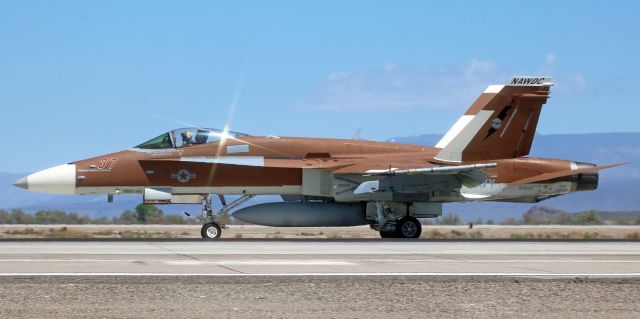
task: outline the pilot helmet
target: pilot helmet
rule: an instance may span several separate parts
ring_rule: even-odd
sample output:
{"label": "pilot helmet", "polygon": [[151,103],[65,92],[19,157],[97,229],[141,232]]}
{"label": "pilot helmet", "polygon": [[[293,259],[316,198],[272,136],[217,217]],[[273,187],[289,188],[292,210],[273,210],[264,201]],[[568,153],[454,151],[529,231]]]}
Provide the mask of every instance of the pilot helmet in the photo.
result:
{"label": "pilot helmet", "polygon": [[185,131],[181,133],[181,134],[183,141],[191,141],[192,135],[191,131]]}

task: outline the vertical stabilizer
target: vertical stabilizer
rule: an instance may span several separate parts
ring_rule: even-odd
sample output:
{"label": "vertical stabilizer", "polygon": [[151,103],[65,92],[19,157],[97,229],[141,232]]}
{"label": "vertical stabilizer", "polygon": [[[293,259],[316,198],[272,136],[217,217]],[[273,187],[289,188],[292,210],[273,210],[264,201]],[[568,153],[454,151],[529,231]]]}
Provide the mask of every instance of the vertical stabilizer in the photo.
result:
{"label": "vertical stabilizer", "polygon": [[546,103],[552,83],[550,77],[535,77],[520,76],[512,78],[506,85],[490,85],[435,146],[442,149],[435,158],[438,160],[452,162],[475,161],[518,157],[528,155],[531,147],[542,105]]}

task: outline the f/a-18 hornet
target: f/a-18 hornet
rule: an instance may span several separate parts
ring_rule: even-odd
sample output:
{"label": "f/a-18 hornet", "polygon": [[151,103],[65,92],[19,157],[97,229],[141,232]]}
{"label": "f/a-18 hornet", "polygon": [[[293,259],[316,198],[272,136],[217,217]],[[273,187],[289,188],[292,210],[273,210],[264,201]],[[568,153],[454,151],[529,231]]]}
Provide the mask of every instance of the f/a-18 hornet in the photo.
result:
{"label": "f/a-18 hornet", "polygon": [[[598,171],[615,165],[602,166],[566,160],[526,157],[530,151],[541,109],[548,99],[552,83],[549,77],[514,77],[505,85],[490,85],[476,100],[434,147],[359,140],[265,136],[256,136],[224,130],[187,128],[173,130],[127,150],[61,165],[37,172],[15,182],[15,186],[34,191],[62,194],[107,194],[110,202],[115,194],[142,194],[145,204],[202,204],[201,233],[203,238],[219,239],[221,231],[220,217],[257,195],[280,195],[284,201],[253,205],[235,211],[232,216],[247,223],[283,227],[291,226],[304,227],[371,225],[382,237],[417,238],[421,233],[420,218],[434,218],[441,215],[443,203],[472,201],[535,202],[578,191],[595,190],[598,184]],[[212,209],[212,195],[218,195],[223,209]],[[224,195],[241,195],[228,204]]]}

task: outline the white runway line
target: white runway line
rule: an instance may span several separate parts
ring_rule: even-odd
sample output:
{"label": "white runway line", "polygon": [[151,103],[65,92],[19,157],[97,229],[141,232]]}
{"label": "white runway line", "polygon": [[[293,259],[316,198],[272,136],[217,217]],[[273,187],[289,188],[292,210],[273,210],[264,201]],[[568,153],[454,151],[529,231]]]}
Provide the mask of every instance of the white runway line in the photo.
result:
{"label": "white runway line", "polygon": [[383,262],[406,263],[420,263],[424,262],[443,263],[459,262],[466,263],[640,263],[640,260],[555,260],[551,259],[547,260],[529,260],[525,259],[515,260],[502,260],[498,259],[494,260],[472,259],[471,260],[467,259],[359,259],[356,261],[375,262]]}
{"label": "white runway line", "polygon": [[286,266],[290,265],[295,266],[335,266],[355,265],[354,263],[346,261],[318,260],[258,260],[236,261],[203,261],[189,260],[187,261],[164,261],[163,263],[171,265],[214,265],[235,266],[239,265],[248,266]]}
{"label": "white runway line", "polygon": [[[326,266],[337,265],[341,266],[350,265],[356,265],[364,263],[436,263],[449,263],[453,262],[468,263],[606,263],[640,263],[640,260],[600,260],[586,259],[582,260],[526,259],[515,259],[511,260],[501,259],[356,259],[351,261],[343,260],[231,260],[211,261],[189,260],[150,260],[146,262],[156,262],[171,265],[248,265],[264,266],[280,265],[284,266],[289,265],[313,266],[311,265]],[[45,262],[49,263],[84,262],[100,263],[101,262],[119,262],[128,263],[140,261],[139,259],[0,259],[0,263],[27,262]]]}
{"label": "white runway line", "polygon": [[61,262],[135,262],[140,260],[132,259],[0,259],[0,263],[5,262]]}
{"label": "white runway line", "polygon": [[[151,260],[146,262],[159,262],[171,265],[203,265],[207,264],[216,265],[311,265],[356,265],[363,262],[408,263],[421,263],[425,262],[434,263],[448,263],[452,262],[473,263],[640,263],[640,260],[556,260],[552,259],[544,260],[534,260],[522,259],[518,260],[482,259],[357,259],[352,261],[340,260],[247,260],[239,261],[235,260],[209,261],[187,260]],[[102,262],[136,262],[140,259],[0,259],[0,263],[21,262]]]}
{"label": "white runway line", "polygon": [[62,272],[42,273],[44,272],[26,273],[0,273],[0,277],[17,276],[123,276],[144,276],[167,277],[291,277],[314,276],[322,277],[341,276],[435,276],[442,276],[457,277],[468,276],[497,277],[556,277],[560,278],[567,277],[640,277],[640,273],[515,273],[502,272],[490,273],[484,272],[480,273],[468,272],[454,273],[456,272],[446,272],[440,273],[436,272],[402,273],[395,272],[391,273],[378,272],[366,273],[347,273],[343,272],[337,273],[324,272],[320,273],[250,273],[246,274],[236,273],[162,273],[102,272],[91,273],[73,272],[66,273]]}

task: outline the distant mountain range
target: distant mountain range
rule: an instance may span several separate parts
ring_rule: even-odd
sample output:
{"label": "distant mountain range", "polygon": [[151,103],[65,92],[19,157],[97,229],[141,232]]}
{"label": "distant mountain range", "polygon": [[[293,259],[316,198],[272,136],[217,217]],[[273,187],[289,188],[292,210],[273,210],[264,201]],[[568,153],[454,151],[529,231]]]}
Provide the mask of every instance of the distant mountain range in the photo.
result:
{"label": "distant mountain range", "polygon": [[[588,211],[576,213],[569,213],[556,208],[539,205],[533,205],[523,216],[524,218],[519,221],[528,224],[597,224],[598,222],[624,224],[637,224],[640,220],[640,216],[638,211],[617,212],[605,211]],[[597,219],[587,219],[592,212],[594,212]]]}
{"label": "distant mountain range", "polygon": [[[593,209],[608,211],[640,210],[640,133],[596,133],[592,134],[570,134],[536,135],[530,156],[539,157],[557,158],[601,164],[627,162],[627,165],[601,172],[600,186],[596,191],[572,194],[544,201],[544,205],[572,212]],[[132,208],[141,202],[141,197],[129,195],[117,196],[114,203],[107,203],[106,196],[53,195],[29,192],[12,186],[13,181],[27,174],[0,173],[0,209],[20,208],[31,212],[42,209],[55,209],[76,212],[94,217],[119,215],[124,209]],[[509,218],[520,218],[533,204],[520,204],[484,202],[477,203],[445,204],[445,213],[458,213],[464,220],[491,219],[497,222]],[[396,137],[389,140],[395,142],[430,146],[435,145],[442,135],[436,134],[427,134],[405,137]],[[200,205],[168,205],[160,207],[168,213],[200,212]],[[261,196],[252,200],[248,204],[279,200],[277,196]]]}

